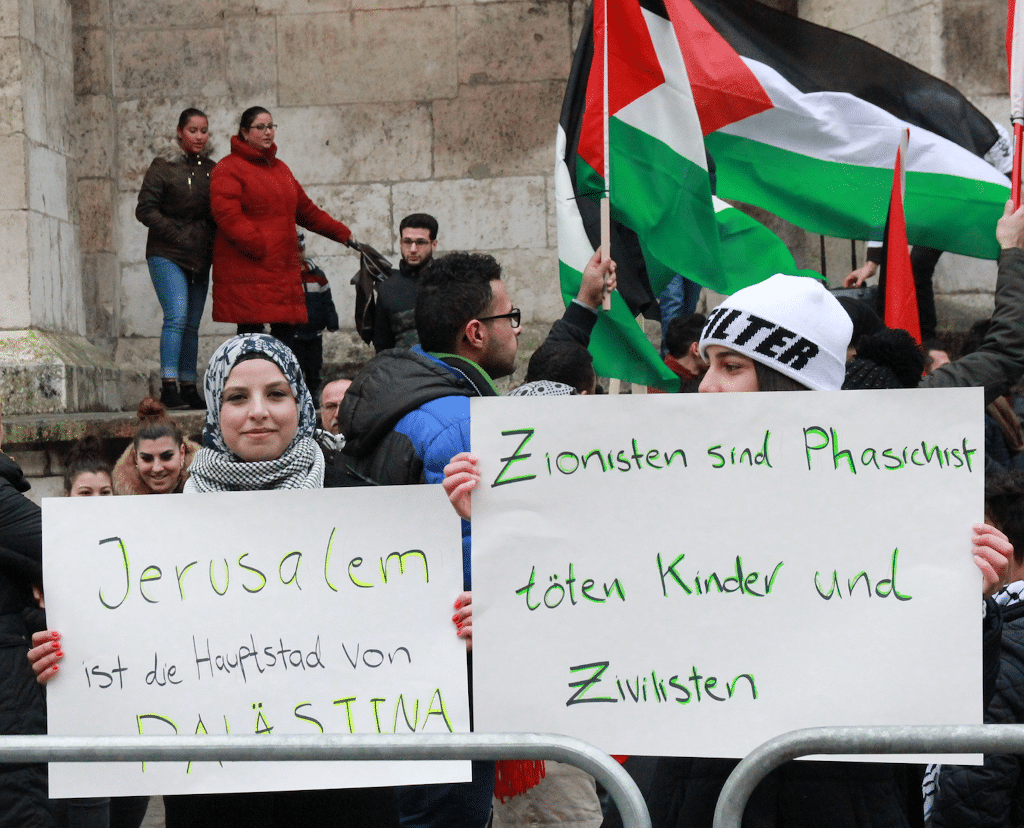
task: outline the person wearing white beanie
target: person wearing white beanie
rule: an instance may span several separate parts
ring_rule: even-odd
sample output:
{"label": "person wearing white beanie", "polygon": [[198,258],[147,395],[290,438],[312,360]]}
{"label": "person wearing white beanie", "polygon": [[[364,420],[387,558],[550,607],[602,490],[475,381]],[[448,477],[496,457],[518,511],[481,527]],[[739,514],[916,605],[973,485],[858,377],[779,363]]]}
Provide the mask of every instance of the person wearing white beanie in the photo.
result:
{"label": "person wearing white beanie", "polygon": [[[700,384],[699,392],[840,390],[844,381],[846,350],[853,332],[853,323],[841,304],[820,283],[811,278],[777,274],[764,281],[736,292],[712,312],[699,340],[700,355],[711,364]],[[781,766],[760,783],[747,808],[746,818],[773,828],[783,824],[881,828],[906,828],[910,823],[904,810],[903,783],[898,766],[877,763],[791,762]],[[708,828],[723,784],[736,763],[725,759],[661,757],[651,787],[656,792],[649,803],[654,824],[672,828]],[[976,523],[972,551],[984,577],[983,591],[995,590],[1007,565],[1009,544],[1004,534],[991,527]]]}
{"label": "person wearing white beanie", "polygon": [[852,335],[853,326],[849,316],[835,297],[819,282],[808,277],[777,274],[759,283],[737,291],[712,312],[699,340],[700,355],[711,365],[700,385],[700,392],[790,390],[840,390],[844,379],[846,351]]}

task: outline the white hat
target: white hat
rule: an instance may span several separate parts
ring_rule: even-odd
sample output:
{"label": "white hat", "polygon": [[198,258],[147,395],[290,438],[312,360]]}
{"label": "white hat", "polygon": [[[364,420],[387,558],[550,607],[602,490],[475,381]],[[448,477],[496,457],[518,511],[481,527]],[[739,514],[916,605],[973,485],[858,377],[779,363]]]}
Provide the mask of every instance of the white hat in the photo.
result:
{"label": "white hat", "polygon": [[764,281],[736,292],[712,312],[700,338],[699,351],[705,360],[707,345],[721,345],[749,357],[814,390],[839,390],[844,380],[846,353],[852,334],[852,321],[837,299],[819,282],[807,277],[777,274]]}

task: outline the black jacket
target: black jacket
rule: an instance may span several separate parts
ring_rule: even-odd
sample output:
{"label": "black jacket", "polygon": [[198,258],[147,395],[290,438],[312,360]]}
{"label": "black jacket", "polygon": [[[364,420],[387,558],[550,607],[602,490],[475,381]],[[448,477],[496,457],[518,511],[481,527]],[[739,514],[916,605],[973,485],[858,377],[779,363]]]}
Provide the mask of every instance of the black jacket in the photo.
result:
{"label": "black jacket", "polygon": [[[468,417],[468,407],[464,405],[465,398],[493,393],[489,380],[480,375],[479,367],[460,359],[462,366],[457,371],[439,359],[428,356],[418,347],[411,349],[390,349],[382,352],[369,362],[346,393],[339,414],[339,425],[347,440],[341,457],[351,471],[365,482],[381,485],[401,485],[428,482],[424,476],[423,442],[435,443],[441,433]],[[395,431],[395,427],[404,416],[425,407],[421,423],[417,422],[410,433]],[[452,450],[469,450],[467,445]]]}
{"label": "black jacket", "polygon": [[[41,510],[21,493],[30,488],[19,466],[8,456],[0,454],[0,735],[46,734],[45,696],[26,660],[31,633],[42,628],[43,620],[33,598],[31,586],[42,584]],[[50,828],[57,825],[49,808],[45,765],[22,765],[0,764],[0,825],[24,828]]]}
{"label": "black jacket", "polygon": [[[928,824],[932,828],[952,828],[959,826],[983,828],[1019,826],[1024,824],[1024,758],[1020,755],[999,754],[985,756],[983,766],[942,765],[936,781],[936,790]],[[1000,667],[994,695],[986,707],[984,720],[986,724],[1024,724],[1024,599],[1022,595],[1003,608]],[[1021,582],[1016,582],[998,596],[998,600],[1024,586]]]}
{"label": "black jacket", "polygon": [[0,615],[20,613],[26,608],[35,606],[31,591],[31,584],[42,585],[42,550],[41,513],[40,508],[22,494],[30,488],[20,467],[8,456],[0,454]]}
{"label": "black jacket", "polygon": [[420,274],[430,265],[431,259],[418,267],[412,268],[402,259],[398,269],[392,271],[392,275],[381,283],[376,302],[372,344],[377,352],[396,347],[408,348],[419,342],[414,313],[416,296]]}

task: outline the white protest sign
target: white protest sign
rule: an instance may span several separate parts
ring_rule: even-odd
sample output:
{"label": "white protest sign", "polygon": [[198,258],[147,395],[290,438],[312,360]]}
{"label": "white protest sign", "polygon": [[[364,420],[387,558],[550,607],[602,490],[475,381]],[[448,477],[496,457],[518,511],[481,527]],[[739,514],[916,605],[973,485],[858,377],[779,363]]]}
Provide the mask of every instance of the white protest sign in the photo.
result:
{"label": "white protest sign", "polygon": [[[44,499],[43,504],[44,560],[48,624],[62,633],[63,663],[47,692],[50,735],[319,734],[469,731],[466,650],[451,624],[453,601],[462,588],[461,526],[439,485],[313,491],[277,491],[148,497]],[[50,792],[53,797],[322,788],[469,780],[469,762],[357,762],[150,763],[50,764]]]}
{"label": "white protest sign", "polygon": [[982,521],[984,452],[981,389],[914,391],[473,399],[472,440],[483,476],[473,495],[474,654],[475,717],[478,730],[552,731],[579,737],[611,753],[740,757],[773,735],[808,726],[981,723],[981,577],[972,557],[972,524]]}

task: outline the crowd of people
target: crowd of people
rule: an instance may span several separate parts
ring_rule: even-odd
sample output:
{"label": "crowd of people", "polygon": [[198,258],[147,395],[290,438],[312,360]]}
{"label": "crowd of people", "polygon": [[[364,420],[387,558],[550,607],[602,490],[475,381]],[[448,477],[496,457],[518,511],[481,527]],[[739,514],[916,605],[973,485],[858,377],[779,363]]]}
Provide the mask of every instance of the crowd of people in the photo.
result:
{"label": "crowd of people", "polygon": [[[160,399],[143,399],[135,437],[113,465],[95,436],[77,442],[66,457],[64,491],[68,497],[163,494],[441,483],[462,523],[463,590],[453,598],[452,630],[473,657],[472,494],[481,477],[470,443],[470,399],[499,395],[495,381],[514,373],[523,320],[494,257],[458,251],[437,256],[439,224],[425,212],[406,217],[399,226],[401,264],[377,293],[372,341],[377,353],[355,376],[322,379],[321,333],[339,327],[325,276],[305,258],[296,225],[354,246],[350,229],[315,206],[278,156],[272,115],[257,106],[243,112],[227,158],[212,163],[207,117],[195,108],[181,113],[172,152],[153,160],[140,193],[137,216],[149,229],[146,258],[163,312]],[[1012,391],[1024,374],[1024,211],[1008,207],[995,232],[1002,249],[993,312],[968,352],[948,361],[926,353],[904,332],[887,329],[872,308],[854,300],[838,300],[816,280],[779,274],[729,297],[707,317],[687,311],[665,324],[665,362],[680,379],[679,392],[745,392],[984,386],[992,437],[986,444],[989,487],[985,520],[974,526],[971,550],[982,576],[986,721],[1023,722],[1018,677],[1024,673],[1024,636],[1020,622],[1024,579],[1024,473],[1016,465],[1024,440]],[[471,782],[343,790],[164,797],[167,827],[325,825],[426,828],[542,825],[597,826],[614,820],[592,777],[557,763],[473,762]],[[1024,808],[1024,781],[1017,756],[993,756],[980,768],[859,763],[788,763],[761,782],[746,812],[746,826],[1018,825]],[[59,679],[65,653],[61,632],[46,627],[39,509],[22,495],[28,485],[16,463],[0,453],[0,733],[45,733],[45,684]],[[598,250],[585,268],[578,294],[530,358],[525,381],[511,395],[589,395],[601,392],[588,347],[605,295],[616,287],[615,264]],[[145,797],[52,801],[47,796],[45,765],[0,765],[0,825],[138,828],[146,810]],[[646,790],[655,826],[710,826],[718,794],[735,761],[661,757]],[[237,324],[237,333],[214,351],[198,389],[198,331],[212,265],[214,319]],[[204,429],[197,442],[183,434],[168,409],[206,409]]]}

